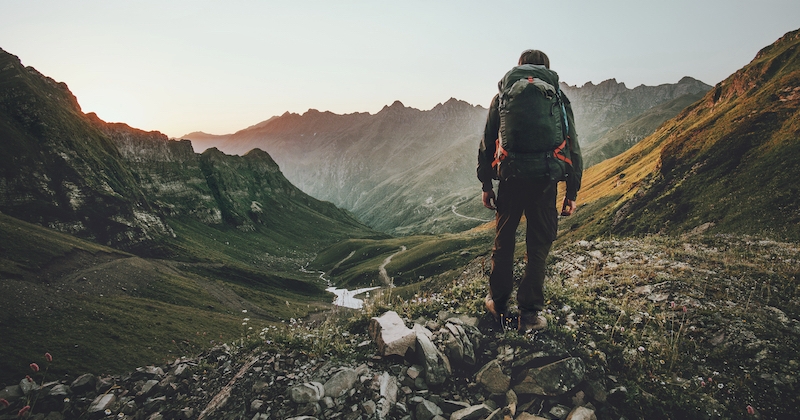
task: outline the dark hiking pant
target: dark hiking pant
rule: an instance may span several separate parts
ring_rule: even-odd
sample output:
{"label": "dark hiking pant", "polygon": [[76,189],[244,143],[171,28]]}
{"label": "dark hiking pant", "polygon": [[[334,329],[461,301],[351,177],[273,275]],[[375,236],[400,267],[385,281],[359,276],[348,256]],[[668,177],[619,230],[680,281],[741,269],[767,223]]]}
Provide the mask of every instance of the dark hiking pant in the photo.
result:
{"label": "dark hiking pant", "polygon": [[558,213],[555,205],[557,188],[555,183],[548,180],[535,181],[510,179],[499,184],[496,202],[496,233],[492,257],[492,270],[489,281],[490,291],[493,300],[502,307],[508,300],[512,292],[514,283],[513,272],[514,253],[516,238],[516,230],[524,213],[527,220],[526,238],[527,264],[517,292],[517,300],[520,311],[532,312],[544,309],[544,298],[543,289],[545,274],[545,261],[557,233]]}

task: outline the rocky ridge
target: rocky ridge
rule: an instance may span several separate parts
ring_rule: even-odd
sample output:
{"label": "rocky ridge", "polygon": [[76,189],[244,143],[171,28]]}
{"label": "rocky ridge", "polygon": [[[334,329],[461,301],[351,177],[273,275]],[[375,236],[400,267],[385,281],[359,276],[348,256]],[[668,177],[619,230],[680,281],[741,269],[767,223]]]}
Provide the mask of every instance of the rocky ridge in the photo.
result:
{"label": "rocky ridge", "polygon": [[[788,418],[796,404],[798,351],[793,344],[800,335],[800,304],[796,293],[800,250],[795,244],[748,237],[704,236],[701,229],[684,236],[578,241],[555,249],[546,288],[548,330],[526,337],[493,324],[480,307],[485,292],[485,259],[477,258],[439,292],[422,294],[389,310],[378,301],[347,325],[329,321],[314,325],[293,319],[285,328],[269,327],[257,337],[217,347],[196,357],[182,357],[164,365],[143,367],[126,375],[96,377],[93,386],[81,385],[89,379],[66,378],[45,384],[38,394],[26,379],[1,391],[11,405],[0,414],[10,420],[29,401],[38,397],[32,411],[37,418],[74,418],[90,411],[89,418],[384,419],[483,419],[676,418]],[[514,271],[520,276],[523,262],[519,260]]]}
{"label": "rocky ridge", "polygon": [[[386,349],[398,344],[386,343],[357,366],[283,347],[252,351],[227,345],[218,346],[197,357],[176,359],[172,364],[143,367],[122,376],[96,376],[89,373],[76,378],[38,384],[28,379],[0,391],[0,397],[9,403],[0,419],[16,418],[19,411],[32,405],[21,417],[55,420],[64,418],[169,419],[426,419],[582,419],[596,418],[595,411],[612,409],[605,402],[625,393],[624,386],[607,390],[601,382],[590,380],[582,361],[546,335],[531,339],[526,346],[498,345],[477,329],[477,318],[443,312],[434,320],[417,319],[412,330],[403,325],[371,328],[372,335],[391,334],[390,328],[404,328],[416,334],[404,356],[385,354]],[[358,348],[375,350],[376,346],[360,333],[351,336]],[[372,320],[377,324],[389,317],[400,318],[394,311]]]}

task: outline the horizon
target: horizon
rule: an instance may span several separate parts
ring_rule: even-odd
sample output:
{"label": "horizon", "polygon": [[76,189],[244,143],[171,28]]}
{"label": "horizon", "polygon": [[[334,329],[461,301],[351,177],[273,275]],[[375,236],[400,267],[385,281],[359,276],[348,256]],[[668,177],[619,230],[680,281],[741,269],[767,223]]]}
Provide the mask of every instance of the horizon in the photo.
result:
{"label": "horizon", "polygon": [[497,80],[514,65],[522,50],[535,47],[547,53],[562,82],[576,87],[613,79],[629,88],[674,83],[687,76],[713,86],[753,60],[758,51],[799,26],[794,18],[800,14],[800,1],[768,0],[755,9],[746,1],[675,2],[647,5],[628,0],[608,5],[582,0],[558,5],[527,4],[548,16],[565,16],[564,21],[544,18],[535,25],[497,24],[509,21],[506,10],[521,9],[525,3],[507,1],[495,4],[447,1],[434,4],[417,1],[396,5],[351,1],[339,4],[308,0],[285,5],[242,0],[231,6],[206,2],[137,0],[126,4],[45,0],[3,2],[7,24],[0,28],[0,48],[19,57],[23,64],[69,86],[85,113],[93,112],[107,122],[121,122],[146,131],[159,131],[175,139],[194,131],[224,136],[287,112],[301,114],[313,109],[340,114],[363,112],[374,114],[398,100],[410,108],[427,110],[452,98],[485,108],[495,93]]}

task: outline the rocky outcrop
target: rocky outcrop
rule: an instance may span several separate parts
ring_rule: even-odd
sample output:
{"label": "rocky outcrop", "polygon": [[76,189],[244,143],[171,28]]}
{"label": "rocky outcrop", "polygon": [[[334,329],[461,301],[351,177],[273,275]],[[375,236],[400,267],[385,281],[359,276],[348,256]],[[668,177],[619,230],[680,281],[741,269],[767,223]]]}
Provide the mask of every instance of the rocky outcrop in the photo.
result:
{"label": "rocky outcrop", "polygon": [[[0,396],[10,403],[6,410],[0,405],[0,419],[16,418],[16,413],[32,401],[36,401],[28,411],[37,416],[55,419],[71,418],[166,419],[220,419],[234,417],[252,419],[501,419],[508,418],[525,419],[538,414],[550,418],[588,418],[607,402],[585,396],[598,394],[599,381],[587,381],[579,359],[569,357],[553,362],[554,355],[566,354],[556,343],[545,338],[534,338],[524,345],[499,347],[472,325],[443,312],[436,320],[402,321],[415,327],[418,341],[418,355],[374,355],[365,362],[328,359],[285,348],[274,347],[249,353],[223,344],[195,358],[180,358],[161,366],[146,366],[122,376],[96,376],[89,374],[71,380],[67,378],[39,385],[28,380],[0,391]],[[465,327],[461,340],[470,341],[480,362],[471,367],[463,364],[456,368],[448,369],[445,352],[451,343],[451,331],[455,325]],[[540,365],[542,371],[557,371],[561,374],[534,375],[528,367]],[[532,376],[536,376],[537,388],[524,388]],[[559,364],[572,367],[563,369],[549,368]]]}

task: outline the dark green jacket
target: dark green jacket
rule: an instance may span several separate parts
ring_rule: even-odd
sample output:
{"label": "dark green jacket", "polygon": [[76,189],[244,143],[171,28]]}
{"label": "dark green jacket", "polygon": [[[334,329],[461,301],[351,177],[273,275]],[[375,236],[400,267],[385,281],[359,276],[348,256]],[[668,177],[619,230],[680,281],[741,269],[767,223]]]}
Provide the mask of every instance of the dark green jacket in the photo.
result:
{"label": "dark green jacket", "polygon": [[[483,137],[479,146],[478,156],[477,175],[482,184],[483,191],[492,191],[492,180],[498,177],[491,165],[495,157],[496,141],[499,136],[500,121],[499,106],[499,95],[495,95],[490,106]],[[569,125],[569,134],[568,146],[573,167],[568,168],[566,197],[574,201],[581,186],[581,182],[583,165],[577,133],[575,129],[574,116],[569,99],[561,92],[563,98]]]}

